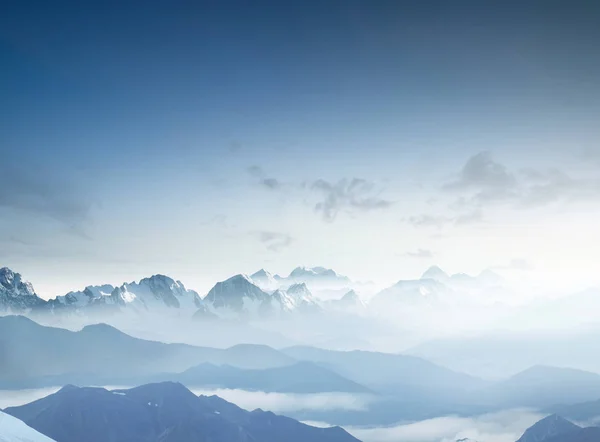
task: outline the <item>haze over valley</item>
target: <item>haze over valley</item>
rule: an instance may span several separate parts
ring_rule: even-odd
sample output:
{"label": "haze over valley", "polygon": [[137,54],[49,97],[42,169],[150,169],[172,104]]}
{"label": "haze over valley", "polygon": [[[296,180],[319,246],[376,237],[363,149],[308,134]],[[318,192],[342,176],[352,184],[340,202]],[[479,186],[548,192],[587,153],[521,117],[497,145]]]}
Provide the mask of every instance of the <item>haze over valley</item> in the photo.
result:
{"label": "haze over valley", "polygon": [[231,0],[182,2],[23,0],[0,4],[0,442],[600,442],[600,2],[581,0]]}

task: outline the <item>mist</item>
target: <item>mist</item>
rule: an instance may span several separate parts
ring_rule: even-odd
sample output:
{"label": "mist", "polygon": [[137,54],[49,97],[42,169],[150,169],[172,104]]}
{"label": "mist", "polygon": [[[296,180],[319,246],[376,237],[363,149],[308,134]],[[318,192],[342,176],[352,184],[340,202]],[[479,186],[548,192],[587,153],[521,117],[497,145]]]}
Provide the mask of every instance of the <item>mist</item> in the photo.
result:
{"label": "mist", "polygon": [[346,427],[352,434],[365,442],[453,442],[465,438],[476,441],[495,442],[514,442],[522,435],[525,430],[545,416],[525,409],[517,409],[468,418],[463,418],[452,416],[448,416],[384,428],[370,428],[366,429]]}

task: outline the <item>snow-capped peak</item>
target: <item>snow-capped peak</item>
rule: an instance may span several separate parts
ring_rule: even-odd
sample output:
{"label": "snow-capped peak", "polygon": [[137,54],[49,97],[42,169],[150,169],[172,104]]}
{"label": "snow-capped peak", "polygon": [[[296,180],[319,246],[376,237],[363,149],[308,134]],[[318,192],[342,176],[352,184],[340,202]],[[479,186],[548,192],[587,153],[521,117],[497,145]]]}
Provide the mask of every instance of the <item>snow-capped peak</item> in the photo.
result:
{"label": "snow-capped peak", "polygon": [[289,277],[292,278],[304,276],[319,276],[334,277],[334,278],[339,276],[334,270],[321,267],[314,267],[310,268],[301,266],[296,268],[290,273]]}
{"label": "snow-capped peak", "polygon": [[260,270],[252,274],[251,277],[254,281],[257,278],[273,278],[273,275],[269,272],[264,269],[260,269]]}
{"label": "snow-capped peak", "polygon": [[431,266],[422,274],[421,279],[431,279],[435,280],[439,282],[445,282],[451,277],[438,266]]}
{"label": "snow-capped peak", "polygon": [[5,290],[10,291],[13,295],[28,296],[35,296],[35,292],[33,287],[31,283],[22,280],[21,274],[13,272],[10,268],[4,267],[0,269],[0,284]]}
{"label": "snow-capped peak", "polygon": [[188,309],[194,311],[202,306],[202,301],[198,293],[192,290],[186,289],[182,283],[164,275],[157,274],[143,279],[138,283],[133,282],[124,284],[114,290],[111,294],[111,301],[120,306],[131,305],[138,309],[145,310],[161,307]]}
{"label": "snow-capped peak", "polygon": [[214,311],[220,311],[226,315],[244,313],[256,313],[263,302],[271,298],[269,295],[258,287],[251,278],[243,274],[238,274],[224,281],[218,282],[209,292],[204,299],[204,302],[211,306]]}
{"label": "snow-capped peak", "polygon": [[251,279],[255,284],[264,289],[270,290],[278,288],[278,283],[274,275],[267,271],[263,269],[261,269],[250,276]]}
{"label": "snow-capped peak", "polygon": [[14,272],[10,269],[5,267],[0,269],[0,312],[8,311],[18,313],[27,312],[32,309],[45,307],[48,303],[37,296],[32,285],[28,282],[24,281],[19,273]]}

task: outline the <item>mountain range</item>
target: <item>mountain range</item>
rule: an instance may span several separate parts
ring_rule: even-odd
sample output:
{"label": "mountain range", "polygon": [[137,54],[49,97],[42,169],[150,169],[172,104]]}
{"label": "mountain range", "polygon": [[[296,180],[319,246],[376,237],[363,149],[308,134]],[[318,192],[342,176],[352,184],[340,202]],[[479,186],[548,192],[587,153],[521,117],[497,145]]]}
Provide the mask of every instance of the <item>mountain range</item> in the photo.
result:
{"label": "mountain range", "polygon": [[5,412],[21,420],[34,429],[58,442],[187,442],[191,441],[204,442],[278,442],[284,440],[291,442],[357,442],[355,438],[339,427],[318,428],[303,424],[292,419],[257,409],[251,412],[242,409],[216,396],[197,396],[178,383],[167,382],[145,385],[127,390],[108,390],[101,388],[79,388],[68,384],[56,393],[26,405],[6,409]]}
{"label": "mountain range", "polygon": [[127,313],[141,315],[148,312],[172,315],[183,315],[197,320],[219,318],[264,318],[293,313],[319,313],[322,309],[321,303],[313,294],[308,286],[319,287],[341,287],[352,284],[349,279],[339,275],[332,270],[319,267],[312,269],[299,267],[284,278],[261,270],[250,276],[239,274],[217,283],[204,298],[194,291],[186,288],[181,282],[164,275],[154,275],[136,282],[125,283],[116,287],[110,284],[91,286],[46,300],[38,296],[30,283],[23,281],[21,275],[7,268],[0,269],[0,312],[41,315],[47,313],[56,315],[85,314],[90,316],[106,314]]}
{"label": "mountain range", "polygon": [[[457,290],[473,290],[501,283],[501,278],[489,271],[473,277],[464,274],[448,275],[437,267],[430,268],[418,280],[403,280],[376,294],[368,306],[355,289],[363,285],[324,267],[297,267],[285,278],[262,269],[249,276],[238,274],[218,283],[203,297],[195,291],[185,287],[181,281],[159,274],[134,282],[125,283],[119,286],[109,284],[90,286],[45,301],[36,294],[32,285],[24,281],[20,274],[6,268],[0,269],[0,312],[31,314],[50,313],[54,315],[84,314],[89,316],[122,313],[141,315],[149,312],[167,315],[184,316],[198,320],[222,318],[227,319],[255,319],[277,317],[293,313],[312,314],[330,310],[355,314],[371,309],[375,312],[388,309],[390,303],[407,305],[424,302],[436,302],[442,299],[458,299]],[[335,298],[324,301],[319,295],[330,297],[333,292]]]}

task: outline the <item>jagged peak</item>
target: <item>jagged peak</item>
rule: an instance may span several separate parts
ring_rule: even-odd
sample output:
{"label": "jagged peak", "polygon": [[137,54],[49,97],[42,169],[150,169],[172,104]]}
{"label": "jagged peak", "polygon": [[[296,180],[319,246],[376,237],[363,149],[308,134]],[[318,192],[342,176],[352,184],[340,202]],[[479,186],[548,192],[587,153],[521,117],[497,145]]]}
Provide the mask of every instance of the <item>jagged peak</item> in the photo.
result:
{"label": "jagged peak", "polygon": [[307,286],[306,283],[295,283],[290,286],[287,290],[288,293],[302,293],[300,292],[309,293],[310,295],[310,291]]}
{"label": "jagged peak", "polygon": [[439,266],[435,265],[430,267],[422,274],[421,279],[425,279],[444,280],[449,278],[450,276],[445,272],[439,267]]}
{"label": "jagged peak", "polygon": [[2,267],[4,268],[0,268],[0,286],[2,286],[6,289],[12,292],[16,295],[23,295],[36,296],[35,291],[31,283],[23,280],[21,274],[14,271],[7,267]]}
{"label": "jagged peak", "polygon": [[224,281],[221,282],[224,283],[233,282],[237,282],[248,283],[254,285],[254,282],[253,282],[251,277],[246,274],[238,274],[231,277]]}
{"label": "jagged peak", "polygon": [[358,299],[359,297],[356,291],[352,289],[353,290],[348,291],[341,299]]}
{"label": "jagged peak", "polygon": [[254,278],[272,278],[273,276],[272,274],[263,268],[254,273],[249,277]]}

